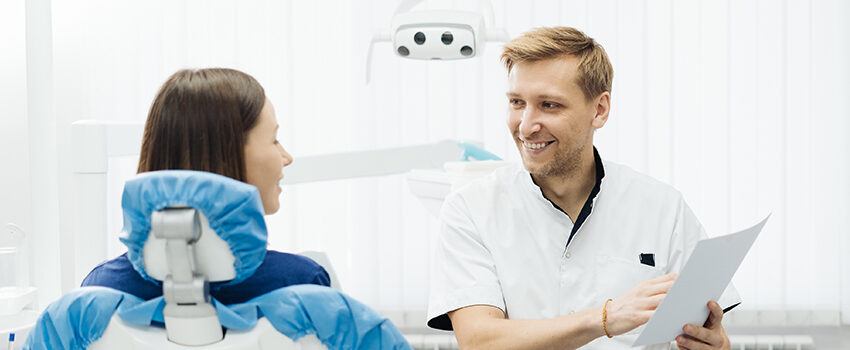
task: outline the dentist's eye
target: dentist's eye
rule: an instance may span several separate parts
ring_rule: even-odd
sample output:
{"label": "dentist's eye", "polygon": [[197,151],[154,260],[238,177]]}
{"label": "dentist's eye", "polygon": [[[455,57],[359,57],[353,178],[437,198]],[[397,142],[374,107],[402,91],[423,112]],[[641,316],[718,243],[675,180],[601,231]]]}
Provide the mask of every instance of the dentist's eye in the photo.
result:
{"label": "dentist's eye", "polygon": [[559,104],[551,102],[543,102],[541,105],[543,108],[550,109],[556,108],[560,106]]}
{"label": "dentist's eye", "polygon": [[524,101],[517,99],[510,99],[509,102],[509,104],[515,107],[521,107],[524,105]]}

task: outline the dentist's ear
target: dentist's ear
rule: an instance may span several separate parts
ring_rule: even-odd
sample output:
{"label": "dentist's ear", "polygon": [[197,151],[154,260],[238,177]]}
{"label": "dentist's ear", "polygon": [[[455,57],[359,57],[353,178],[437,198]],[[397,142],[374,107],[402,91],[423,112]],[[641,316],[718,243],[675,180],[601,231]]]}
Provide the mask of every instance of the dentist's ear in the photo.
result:
{"label": "dentist's ear", "polygon": [[595,100],[596,110],[596,114],[593,119],[592,126],[597,129],[603,127],[607,121],[610,110],[610,93],[606,91],[598,96]]}

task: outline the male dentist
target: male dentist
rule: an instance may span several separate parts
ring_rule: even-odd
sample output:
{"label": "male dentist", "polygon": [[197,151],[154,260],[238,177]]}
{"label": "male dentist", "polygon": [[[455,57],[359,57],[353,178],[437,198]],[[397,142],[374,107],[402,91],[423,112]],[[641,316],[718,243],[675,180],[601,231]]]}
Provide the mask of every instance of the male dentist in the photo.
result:
{"label": "male dentist", "polygon": [[[603,160],[593,145],[594,131],[605,126],[610,110],[613,69],[603,48],[591,38],[571,27],[538,28],[507,43],[501,58],[508,71],[508,126],[522,158],[522,165],[503,168],[447,197],[441,213],[441,232],[433,266],[428,318],[429,327],[454,331],[461,349],[629,349],[639,329],[652,316],[699,239],[706,237],[704,229],[676,189],[624,166]],[[685,325],[676,343],[680,349],[729,349],[730,345],[721,322],[723,313],[740,302],[733,288],[729,288],[719,302],[709,302],[710,316],[703,325]],[[669,348],[672,344],[657,344],[647,349]]]}

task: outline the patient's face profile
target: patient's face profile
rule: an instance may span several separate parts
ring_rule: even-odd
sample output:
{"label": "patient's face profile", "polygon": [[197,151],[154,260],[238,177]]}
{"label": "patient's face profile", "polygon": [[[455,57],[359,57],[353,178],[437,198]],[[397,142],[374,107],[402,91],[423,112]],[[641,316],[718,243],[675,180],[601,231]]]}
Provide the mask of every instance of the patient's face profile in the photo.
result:
{"label": "patient's face profile", "polygon": [[282,168],[292,163],[293,159],[283,148],[277,139],[278,125],[273,106],[267,98],[255,126],[248,131],[244,148],[245,170],[246,177],[245,182],[257,187],[262,200],[265,214],[268,215],[277,212],[280,206],[279,197],[282,191],[279,183],[283,178]]}

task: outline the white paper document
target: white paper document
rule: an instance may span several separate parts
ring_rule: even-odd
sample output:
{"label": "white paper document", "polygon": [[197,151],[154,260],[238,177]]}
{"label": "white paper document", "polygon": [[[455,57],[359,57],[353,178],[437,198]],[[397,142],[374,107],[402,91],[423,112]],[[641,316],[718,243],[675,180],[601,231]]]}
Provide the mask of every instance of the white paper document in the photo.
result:
{"label": "white paper document", "polygon": [[682,327],[687,324],[703,325],[710,312],[706,306],[710,300],[717,301],[727,286],[763,227],[770,216],[770,215],[754,226],[739,232],[702,240],[698,242],[693,252],[665,297],[632,346],[639,346],[669,342],[682,333]]}

